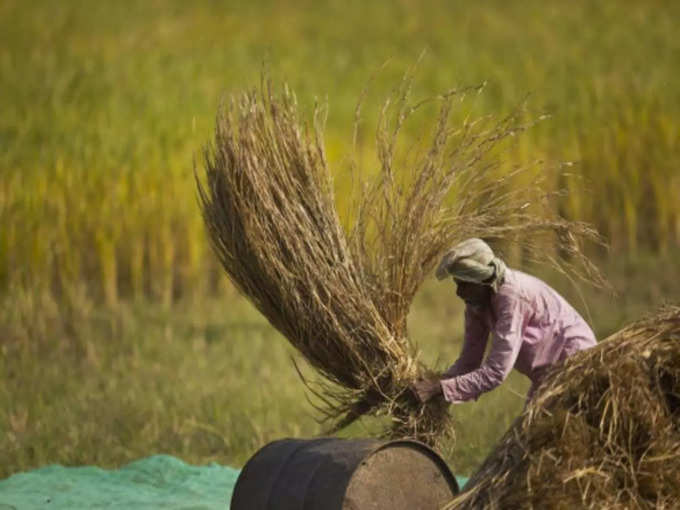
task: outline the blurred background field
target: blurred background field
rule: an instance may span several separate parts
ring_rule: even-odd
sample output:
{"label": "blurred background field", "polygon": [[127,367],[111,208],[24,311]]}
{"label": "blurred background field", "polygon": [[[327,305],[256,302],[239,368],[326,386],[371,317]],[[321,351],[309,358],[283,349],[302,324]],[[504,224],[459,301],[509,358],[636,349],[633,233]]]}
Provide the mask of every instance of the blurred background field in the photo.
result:
{"label": "blurred background field", "polygon": [[[478,112],[504,115],[527,97],[530,110],[552,115],[520,137],[505,155],[508,165],[541,159],[570,174],[550,174],[549,183],[570,190],[551,205],[567,217],[594,223],[612,244],[611,252],[595,254],[620,294],[615,298],[584,286],[582,299],[571,285],[553,275],[549,279],[588,316],[600,338],[679,294],[680,222],[680,38],[676,35],[680,6],[675,2],[467,2],[435,1],[219,2],[215,1],[25,2],[6,0],[0,3],[0,454],[0,476],[49,463],[115,465],[155,453],[170,453],[194,463],[213,461],[239,466],[263,443],[287,435],[304,436],[320,432],[292,364],[289,345],[231,289],[211,253],[196,200],[193,164],[201,165],[201,148],[211,137],[215,114],[224,94],[257,86],[264,66],[276,80],[288,82],[309,111],[316,98],[329,104],[326,138],[330,166],[341,169],[349,153],[356,102],[371,77],[358,148],[370,165],[375,117],[381,100],[425,50],[416,77],[415,98],[435,94],[451,87],[488,83],[476,101]],[[526,383],[514,375],[505,386],[474,403],[455,407],[459,442],[446,454],[459,474],[470,473],[521,409]],[[412,309],[410,331],[429,361],[442,366],[456,358],[462,315],[450,286],[427,284]],[[338,171],[337,196],[345,196],[349,184]],[[369,434],[371,422],[356,425],[348,434]]]}

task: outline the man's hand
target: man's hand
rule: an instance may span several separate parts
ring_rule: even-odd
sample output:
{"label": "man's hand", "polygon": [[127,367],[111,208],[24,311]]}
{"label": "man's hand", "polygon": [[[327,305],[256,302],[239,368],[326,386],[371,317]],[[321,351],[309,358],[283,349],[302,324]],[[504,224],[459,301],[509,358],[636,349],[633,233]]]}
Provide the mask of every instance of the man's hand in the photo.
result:
{"label": "man's hand", "polygon": [[413,389],[416,394],[421,402],[424,403],[428,401],[432,398],[442,393],[442,391],[439,379],[420,379],[413,384]]}

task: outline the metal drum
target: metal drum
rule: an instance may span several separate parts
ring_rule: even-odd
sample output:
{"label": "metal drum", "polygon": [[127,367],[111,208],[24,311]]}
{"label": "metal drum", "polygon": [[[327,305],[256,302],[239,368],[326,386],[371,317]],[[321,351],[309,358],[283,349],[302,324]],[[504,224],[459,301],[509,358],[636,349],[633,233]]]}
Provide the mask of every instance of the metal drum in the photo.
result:
{"label": "metal drum", "polygon": [[416,441],[404,440],[387,442],[371,439],[353,439],[321,438],[308,440],[284,439],[270,443],[257,452],[245,465],[235,485],[231,502],[231,510],[416,510],[439,509],[459,492],[458,484],[444,461],[429,447]]}

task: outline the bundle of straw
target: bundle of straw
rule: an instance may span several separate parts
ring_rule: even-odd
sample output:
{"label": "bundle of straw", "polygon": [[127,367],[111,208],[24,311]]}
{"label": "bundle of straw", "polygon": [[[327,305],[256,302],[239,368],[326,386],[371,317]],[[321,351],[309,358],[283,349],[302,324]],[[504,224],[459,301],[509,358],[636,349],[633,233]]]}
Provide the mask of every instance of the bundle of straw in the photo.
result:
{"label": "bundle of straw", "polygon": [[538,395],[471,479],[467,490],[446,507],[458,509],[609,508],[642,509],[677,508],[680,501],[680,307],[666,309],[655,316],[628,326],[591,349],[573,356],[562,367],[556,367],[541,387]]}
{"label": "bundle of straw", "polygon": [[370,178],[359,176],[361,191],[344,230],[336,209],[331,174],[325,155],[322,135],[326,109],[317,105],[311,128],[300,121],[295,96],[286,88],[276,97],[267,81],[257,90],[229,98],[218,114],[214,145],[204,149],[205,179],[197,178],[204,219],[216,252],[232,282],[287,339],[323,377],[308,387],[319,397],[322,420],[332,420],[331,431],[337,431],[366,413],[391,416],[393,425],[387,436],[411,436],[430,443],[451,431],[446,405],[439,399],[422,406],[410,388],[414,380],[427,374],[407,336],[406,317],[416,291],[446,248],[469,236],[507,239],[528,231],[538,243],[538,233],[552,233],[572,261],[585,260],[575,240],[596,235],[585,225],[553,217],[529,215],[527,196],[538,197],[535,185],[519,192],[507,190],[508,175],[489,181],[500,165],[491,156],[499,142],[525,129],[519,121],[519,112],[499,121],[488,118],[451,127],[451,112],[455,100],[476,89],[450,92],[439,97],[439,116],[424,149],[408,152],[415,156],[400,170],[395,155],[403,124],[424,103],[409,105],[410,79],[409,75],[383,108],[377,134],[378,171]]}

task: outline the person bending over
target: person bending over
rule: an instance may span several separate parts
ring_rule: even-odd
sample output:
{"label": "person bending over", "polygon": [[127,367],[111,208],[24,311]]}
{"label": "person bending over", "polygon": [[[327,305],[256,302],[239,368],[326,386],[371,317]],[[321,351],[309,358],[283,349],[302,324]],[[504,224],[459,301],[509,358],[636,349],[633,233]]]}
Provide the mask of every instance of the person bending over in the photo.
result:
{"label": "person bending over", "polygon": [[[482,239],[472,238],[457,245],[443,257],[436,271],[438,281],[451,275],[457,286],[456,294],[465,302],[465,329],[462,351],[457,361],[437,379],[422,379],[414,384],[414,389],[422,403],[441,394],[448,403],[459,403],[475,399],[498,386],[505,380],[513,367],[532,381],[526,402],[531,399],[549,366],[566,358],[578,351],[597,345],[593,331],[575,309],[553,289],[541,280],[517,270],[509,269]],[[489,334],[493,336],[489,355],[483,360]]]}

